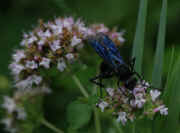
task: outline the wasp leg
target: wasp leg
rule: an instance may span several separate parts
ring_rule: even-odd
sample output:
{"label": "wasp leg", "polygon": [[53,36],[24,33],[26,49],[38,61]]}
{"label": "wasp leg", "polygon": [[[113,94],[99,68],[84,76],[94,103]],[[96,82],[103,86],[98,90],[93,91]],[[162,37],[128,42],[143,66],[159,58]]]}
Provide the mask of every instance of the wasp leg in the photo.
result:
{"label": "wasp leg", "polygon": [[132,70],[133,71],[134,71],[133,74],[137,75],[140,80],[142,81],[143,79],[141,75],[139,73],[135,72],[134,69],[135,62],[136,58],[134,56],[130,61],[130,66]]}
{"label": "wasp leg", "polygon": [[[90,83],[91,82],[101,87],[104,87],[103,83],[102,85],[102,80],[103,76],[104,75],[100,74],[95,77],[90,79]],[[101,79],[100,82],[95,81],[98,79]]]}
{"label": "wasp leg", "polygon": [[124,91],[120,85],[120,80],[118,78],[117,84],[118,88],[122,93],[123,95],[128,96],[125,91]]}
{"label": "wasp leg", "polygon": [[[99,86],[100,86],[100,92],[101,94],[100,95],[102,96],[102,88],[105,88],[105,86],[102,82],[103,79],[106,79],[111,77],[114,75],[111,73],[101,73],[95,77],[90,79],[91,82]],[[97,81],[99,78],[99,82]]]}
{"label": "wasp leg", "polygon": [[120,87],[120,80],[118,78],[117,85],[119,89]]}
{"label": "wasp leg", "polygon": [[[99,86],[100,86],[100,98],[102,98],[102,88],[106,87],[102,84],[102,80],[104,76],[102,75],[104,74],[100,74],[95,77],[90,79],[91,82]],[[95,81],[99,79],[99,82]]]}
{"label": "wasp leg", "polygon": [[[102,86],[100,86],[100,98],[102,98]],[[102,83],[102,78],[99,78],[99,81],[101,85]],[[104,88],[104,87],[103,86],[103,88]]]}
{"label": "wasp leg", "polygon": [[135,72],[134,71],[135,76],[136,74],[138,78],[142,81],[143,81],[143,79],[141,75],[139,73]]}
{"label": "wasp leg", "polygon": [[136,59],[137,58],[133,57],[132,60],[131,64],[133,69],[134,69],[134,67]]}
{"label": "wasp leg", "polygon": [[[102,80],[105,79],[107,79],[113,76],[113,72],[110,66],[104,61],[100,64],[100,74],[95,77],[90,79],[91,82],[99,86],[100,86],[100,92],[102,97],[102,88],[106,87],[104,85],[103,83],[102,85]],[[100,82],[97,81],[98,79],[99,81]]]}
{"label": "wasp leg", "polygon": [[129,64],[132,71],[134,70],[134,67],[136,59],[134,56],[132,59],[130,59],[129,63],[127,64]]}
{"label": "wasp leg", "polygon": [[[146,87],[148,87],[152,89],[160,89],[153,86],[149,85],[149,86],[144,84],[143,86]],[[140,77],[140,74],[136,72],[133,73],[136,74],[141,81],[142,83],[143,79],[141,75]]]}

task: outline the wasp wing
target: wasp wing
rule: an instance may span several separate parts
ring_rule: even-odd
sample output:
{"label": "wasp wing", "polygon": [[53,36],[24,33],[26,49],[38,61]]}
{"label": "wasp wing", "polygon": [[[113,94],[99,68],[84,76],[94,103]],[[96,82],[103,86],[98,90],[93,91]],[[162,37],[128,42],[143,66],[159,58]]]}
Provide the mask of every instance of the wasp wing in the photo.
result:
{"label": "wasp wing", "polygon": [[106,47],[110,49],[110,51],[114,54],[119,58],[122,59],[122,56],[121,58],[120,53],[114,43],[108,36],[103,33],[99,33],[98,32],[97,37],[99,41],[100,39],[101,43],[102,44]]}
{"label": "wasp wing", "polygon": [[103,59],[110,65],[114,68],[120,67],[118,66],[124,64],[124,62],[121,56],[120,57],[120,53],[113,42],[112,41],[108,36],[102,33],[97,34],[96,36],[92,36],[88,38],[88,41],[90,44]]}

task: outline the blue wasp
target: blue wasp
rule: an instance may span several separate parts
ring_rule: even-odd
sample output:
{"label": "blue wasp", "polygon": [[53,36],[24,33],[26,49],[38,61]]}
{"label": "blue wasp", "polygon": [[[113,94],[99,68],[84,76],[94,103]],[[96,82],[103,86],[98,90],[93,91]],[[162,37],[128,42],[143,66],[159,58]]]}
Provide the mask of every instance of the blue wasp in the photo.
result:
{"label": "blue wasp", "polygon": [[118,87],[120,86],[120,82],[124,83],[124,86],[129,89],[131,90],[134,88],[138,81],[135,75],[142,81],[142,79],[140,75],[134,70],[135,58],[131,59],[129,62],[129,63],[124,62],[124,61],[117,48],[113,42],[108,36],[103,33],[99,33],[95,36],[89,36],[87,40],[88,40],[88,42],[95,50],[98,55],[103,58],[103,60],[100,66],[100,74],[90,79],[90,81],[100,86],[100,88],[104,87],[104,86],[101,80],[110,78],[114,76],[118,78],[118,82],[117,83]]}

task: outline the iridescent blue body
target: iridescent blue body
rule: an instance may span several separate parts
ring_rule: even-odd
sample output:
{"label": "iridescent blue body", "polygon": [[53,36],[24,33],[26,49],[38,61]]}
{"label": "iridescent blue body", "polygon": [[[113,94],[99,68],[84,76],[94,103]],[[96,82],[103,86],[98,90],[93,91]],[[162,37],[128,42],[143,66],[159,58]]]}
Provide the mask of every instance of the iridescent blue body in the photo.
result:
{"label": "iridescent blue body", "polygon": [[113,69],[116,69],[121,65],[126,63],[124,62],[122,57],[121,57],[119,52],[115,45],[112,41],[113,40],[110,40],[108,36],[102,33],[99,33],[97,36],[93,37],[89,37],[88,39],[89,43],[104,60],[106,63],[110,65]]}
{"label": "iridescent blue body", "polygon": [[[103,61],[101,64],[100,69],[100,74],[90,80],[101,87],[105,87],[104,86],[102,83],[102,79],[110,78],[114,76],[116,76],[118,79],[118,87],[120,82],[121,81],[123,82],[125,87],[129,89],[133,89],[135,86],[137,82],[136,76],[135,78],[134,75],[137,75],[141,80],[141,76],[138,73],[134,71],[134,67],[135,59],[131,60],[129,63],[125,63],[125,62],[120,54],[120,53],[114,43],[108,36],[103,33],[99,33],[95,36],[89,36],[88,38],[88,42],[94,49],[99,56],[102,57]],[[100,81],[98,82],[95,80],[99,79]]]}

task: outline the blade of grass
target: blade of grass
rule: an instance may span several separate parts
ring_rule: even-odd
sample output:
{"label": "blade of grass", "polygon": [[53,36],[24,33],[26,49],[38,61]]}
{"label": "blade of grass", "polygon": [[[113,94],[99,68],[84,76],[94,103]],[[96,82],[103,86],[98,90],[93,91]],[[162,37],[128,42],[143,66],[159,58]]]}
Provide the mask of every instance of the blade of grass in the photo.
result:
{"label": "blade of grass", "polygon": [[169,93],[167,89],[170,82],[170,78],[172,74],[173,70],[173,65],[175,54],[175,50],[173,46],[170,59],[169,68],[168,72],[167,79],[165,87],[164,91],[165,89],[163,96],[164,98],[168,99],[168,95]]}
{"label": "blade of grass", "polygon": [[[169,96],[170,97],[172,92],[170,88],[170,83],[174,80],[176,79],[172,78],[172,75],[174,75],[176,71],[173,71],[173,65],[175,54],[175,50],[173,46],[171,53],[170,59],[169,59],[170,61],[169,66],[167,79],[166,84],[164,90],[165,90],[162,97],[163,97],[164,104],[165,103],[167,104],[169,100]],[[166,121],[162,120],[163,119],[159,116],[154,119],[156,120],[153,120],[152,125],[152,131],[153,133],[160,132],[161,132],[163,127],[164,127],[164,122]]]}
{"label": "blade of grass", "polygon": [[[175,84],[176,79],[177,81],[177,77],[179,80],[179,73],[177,73],[178,69],[180,69],[179,65],[180,67],[180,55],[179,57],[176,61],[176,63],[173,68],[174,69],[169,70],[171,71],[171,73],[169,77],[167,82],[165,92],[164,90],[163,100],[167,103],[165,104],[169,104],[171,99],[174,92],[175,91],[171,88],[173,84]],[[180,89],[180,86],[179,87]]]}
{"label": "blade of grass", "polygon": [[[144,44],[145,28],[147,12],[148,0],[140,0],[139,7],[138,17],[137,20],[136,31],[134,39],[133,46],[132,57],[136,59],[135,66],[135,70],[140,74],[141,74],[142,68],[141,69],[142,65],[143,57]],[[128,132],[134,133],[136,132],[135,127],[135,122],[134,124],[131,131]]]}
{"label": "blade of grass", "polygon": [[157,42],[157,46],[155,56],[154,66],[152,76],[152,84],[156,87],[161,87],[162,70],[163,66],[163,60],[164,52],[165,42],[166,26],[167,10],[167,0],[163,0],[162,5],[160,20],[158,36]]}
{"label": "blade of grass", "polygon": [[137,23],[135,36],[133,44],[133,51],[132,56],[136,58],[135,66],[135,70],[139,73],[141,74],[141,70],[143,57],[144,43],[145,26],[146,21],[147,11],[148,0],[140,0],[140,3],[139,10]]}
{"label": "blade of grass", "polygon": [[[159,29],[158,33],[157,44],[155,56],[154,61],[154,66],[152,76],[152,85],[158,88],[162,87],[161,86],[161,82],[163,66],[163,60],[164,54],[165,42],[166,26],[167,10],[167,0],[162,0],[162,6],[160,18]],[[161,118],[160,117],[156,117],[156,118],[157,119],[153,120],[152,125],[152,131],[153,133],[160,132],[162,127],[163,122]]]}
{"label": "blade of grass", "polygon": [[173,67],[173,72],[171,76],[170,77],[170,82],[168,84],[168,88],[164,91],[168,91],[170,96],[169,96],[167,100],[165,96],[164,98],[167,102],[168,107],[169,109],[169,113],[166,120],[164,124],[163,124],[165,128],[164,129],[164,133],[170,133],[174,132],[173,133],[177,132],[177,130],[179,126],[180,104],[180,98],[179,100],[180,94],[180,80],[179,76],[180,72],[180,57],[179,57],[174,68]]}

